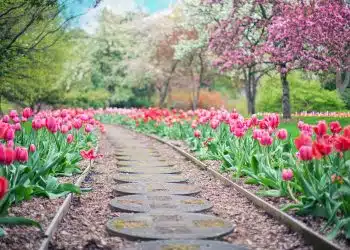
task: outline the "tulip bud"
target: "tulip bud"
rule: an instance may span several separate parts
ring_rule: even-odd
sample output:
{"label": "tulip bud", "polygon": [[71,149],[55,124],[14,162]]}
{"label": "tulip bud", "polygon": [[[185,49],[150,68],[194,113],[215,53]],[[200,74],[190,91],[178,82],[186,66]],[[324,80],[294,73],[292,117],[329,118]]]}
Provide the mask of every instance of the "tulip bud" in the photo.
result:
{"label": "tulip bud", "polygon": [[282,172],[282,178],[284,181],[288,181],[292,180],[293,176],[293,171],[290,169],[283,169]]}
{"label": "tulip bud", "polygon": [[19,162],[24,163],[28,161],[28,150],[25,148],[21,147],[17,147],[15,150],[16,154],[16,160]]}
{"label": "tulip bud", "polygon": [[6,141],[13,140],[15,136],[15,130],[11,128],[8,128],[5,133],[4,136],[4,138]]}
{"label": "tulip bud", "polygon": [[194,135],[196,138],[200,138],[201,136],[201,131],[197,130],[194,131]]}
{"label": "tulip bud", "polygon": [[74,138],[75,137],[71,134],[68,134],[67,137],[67,143],[69,144],[73,142]]}
{"label": "tulip bud", "polygon": [[28,119],[32,114],[32,109],[28,107],[24,109],[22,113],[22,115],[23,117]]}
{"label": "tulip bud", "polygon": [[8,190],[9,185],[8,181],[5,177],[1,176],[0,177],[0,200],[5,196]]}
{"label": "tulip bud", "polygon": [[10,121],[10,117],[8,115],[4,115],[2,119],[2,120],[4,123],[8,123]]}
{"label": "tulip bud", "polygon": [[20,123],[16,123],[14,127],[15,131],[19,131],[23,128],[21,128],[21,124]]}
{"label": "tulip bud", "polygon": [[34,152],[36,151],[36,146],[33,144],[31,144],[29,148],[29,151],[33,153]]}

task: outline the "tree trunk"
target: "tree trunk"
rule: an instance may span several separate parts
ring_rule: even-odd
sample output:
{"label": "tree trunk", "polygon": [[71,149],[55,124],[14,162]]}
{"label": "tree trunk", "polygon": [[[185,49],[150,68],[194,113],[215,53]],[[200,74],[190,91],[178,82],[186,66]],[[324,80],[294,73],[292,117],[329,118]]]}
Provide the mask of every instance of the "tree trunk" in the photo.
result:
{"label": "tree trunk", "polygon": [[196,87],[197,87],[195,93],[195,97],[193,101],[193,110],[196,110],[198,108],[198,104],[200,95],[201,83],[203,82],[204,70],[205,70],[204,65],[204,61],[201,53],[203,52],[201,51],[198,56],[199,58],[200,64],[199,81]]}
{"label": "tree trunk", "polygon": [[283,117],[285,119],[290,119],[291,117],[291,109],[290,98],[290,94],[289,83],[287,79],[287,73],[280,73],[282,85],[282,99]]}
{"label": "tree trunk", "polygon": [[343,72],[336,72],[336,87],[339,92],[339,93],[343,93],[349,85],[350,83],[350,72],[345,72],[344,81],[342,75]]}
{"label": "tree trunk", "polygon": [[177,61],[173,63],[169,76],[166,79],[160,93],[159,107],[163,108],[164,106],[165,101],[168,94],[169,86],[172,76],[176,68],[178,62]]}
{"label": "tree trunk", "polygon": [[244,71],[245,77],[245,91],[247,102],[248,113],[251,114],[255,114],[256,110],[255,107],[256,93],[258,80],[255,76],[252,68],[248,68],[248,71]]}

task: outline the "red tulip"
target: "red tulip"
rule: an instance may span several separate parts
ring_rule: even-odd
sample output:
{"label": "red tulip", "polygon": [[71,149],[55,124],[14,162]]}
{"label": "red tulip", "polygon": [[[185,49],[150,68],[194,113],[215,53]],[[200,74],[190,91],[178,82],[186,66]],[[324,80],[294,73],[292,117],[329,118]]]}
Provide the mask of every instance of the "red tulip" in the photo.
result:
{"label": "red tulip", "polygon": [[313,150],[313,156],[317,159],[319,159],[324,156],[329,155],[332,151],[332,145],[325,142],[315,141],[312,146]]}
{"label": "red tulip", "polygon": [[6,194],[8,190],[9,185],[8,181],[5,177],[1,176],[0,177],[0,200],[3,199]]}
{"label": "red tulip", "polygon": [[293,179],[293,171],[290,169],[283,169],[282,172],[282,179],[285,181],[289,181]]}
{"label": "red tulip", "polygon": [[299,152],[299,158],[304,161],[308,161],[313,159],[313,151],[311,146],[304,145],[300,147]]}
{"label": "red tulip", "polygon": [[16,155],[15,151],[11,148],[3,146],[5,145],[0,144],[0,164],[6,165],[10,165],[11,164],[15,161]]}
{"label": "red tulip", "polygon": [[101,154],[95,154],[93,149],[91,149],[87,151],[82,150],[80,153],[83,159],[87,159],[91,160],[103,157],[103,155]]}
{"label": "red tulip", "polygon": [[36,151],[36,146],[33,144],[31,144],[29,148],[29,151],[33,153],[34,152]]}
{"label": "red tulip", "polygon": [[278,129],[277,135],[276,133],[278,139],[283,140],[284,140],[288,137],[288,133],[286,129],[280,129],[279,131]]}
{"label": "red tulip", "polygon": [[299,151],[302,146],[311,146],[312,144],[312,138],[310,136],[306,135],[303,133],[302,133],[294,140],[296,148],[297,148]]}
{"label": "red tulip", "polygon": [[194,135],[196,138],[200,138],[201,136],[201,131],[197,130],[194,131]]}
{"label": "red tulip", "polygon": [[344,130],[344,134],[343,135],[348,138],[350,138],[350,125],[349,125],[345,127]]}
{"label": "red tulip", "polygon": [[324,121],[319,121],[317,125],[313,128],[315,133],[318,137],[321,137],[327,133],[327,123]]}
{"label": "red tulip", "polygon": [[342,128],[339,122],[337,121],[333,121],[335,122],[331,122],[330,125],[330,129],[333,134],[337,134],[341,132]]}
{"label": "red tulip", "polygon": [[26,148],[20,147],[16,147],[15,151],[16,153],[16,160],[19,162],[24,163],[28,161],[28,150]]}
{"label": "red tulip", "polygon": [[32,117],[32,113],[33,113],[31,108],[28,107],[24,109],[22,113],[22,115],[23,117],[28,119],[31,115]]}
{"label": "red tulip", "polygon": [[350,150],[350,137],[348,138],[344,136],[339,136],[341,137],[337,137],[334,142],[334,146],[336,150],[336,151],[340,152],[344,152]]}
{"label": "red tulip", "polygon": [[239,138],[243,137],[245,134],[244,130],[242,129],[236,128],[233,133],[234,133],[235,136]]}

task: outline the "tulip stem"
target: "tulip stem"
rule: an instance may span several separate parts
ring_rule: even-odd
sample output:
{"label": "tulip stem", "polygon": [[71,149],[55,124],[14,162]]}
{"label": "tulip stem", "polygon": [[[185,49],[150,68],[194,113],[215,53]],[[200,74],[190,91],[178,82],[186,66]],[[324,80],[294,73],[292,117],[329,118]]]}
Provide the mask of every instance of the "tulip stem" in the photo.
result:
{"label": "tulip stem", "polygon": [[290,184],[291,183],[287,182],[287,189],[289,194],[293,200],[294,202],[299,203],[299,202],[295,197],[292,190],[291,189]]}

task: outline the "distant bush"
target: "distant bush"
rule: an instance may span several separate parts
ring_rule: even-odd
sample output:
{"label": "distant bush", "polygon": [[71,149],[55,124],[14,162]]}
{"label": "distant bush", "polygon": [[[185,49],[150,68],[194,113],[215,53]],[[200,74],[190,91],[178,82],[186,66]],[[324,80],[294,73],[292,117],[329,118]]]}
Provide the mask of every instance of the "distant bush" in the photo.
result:
{"label": "distant bush", "polygon": [[107,106],[108,104],[108,100],[110,96],[109,92],[103,89],[97,89],[93,90],[89,90],[85,92],[83,92],[73,91],[66,94],[64,100],[64,104],[69,106],[76,107],[89,108],[87,107],[98,108],[102,108]]}
{"label": "distant bush", "polygon": [[[306,80],[301,72],[291,72],[288,78],[290,85],[290,93],[292,112],[307,111],[335,111],[344,109],[345,105],[342,99],[339,95],[337,91],[330,91],[322,88],[318,81],[310,80]],[[272,77],[264,77],[261,82],[258,92],[257,101],[257,110],[263,112],[282,112],[282,89],[279,76],[277,74]]]}

